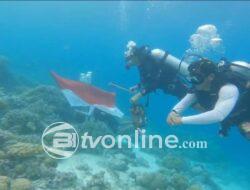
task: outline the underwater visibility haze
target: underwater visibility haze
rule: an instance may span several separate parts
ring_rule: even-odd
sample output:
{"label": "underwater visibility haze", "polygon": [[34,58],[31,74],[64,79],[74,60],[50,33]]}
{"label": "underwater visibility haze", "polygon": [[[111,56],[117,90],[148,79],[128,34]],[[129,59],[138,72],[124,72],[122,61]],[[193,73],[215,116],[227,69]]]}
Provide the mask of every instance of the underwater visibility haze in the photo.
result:
{"label": "underwater visibility haze", "polygon": [[[141,100],[142,104],[148,104],[145,108],[146,115],[145,124],[146,134],[157,134],[163,136],[174,134],[181,140],[206,141],[208,146],[206,149],[184,148],[171,149],[147,148],[117,148],[105,149],[99,145],[94,149],[81,149],[80,145],[72,157],[65,159],[54,159],[44,152],[41,141],[45,128],[56,122],[66,122],[75,127],[79,135],[87,132],[94,138],[107,134],[115,136],[122,134],[134,136],[133,116],[131,116],[131,93],[127,90],[141,80],[137,68],[126,69],[125,55],[128,41],[134,41],[138,47],[147,45],[152,49],[161,49],[181,60],[187,54],[197,54],[217,62],[222,58],[232,61],[244,61],[249,63],[250,57],[249,51],[250,47],[250,2],[243,1],[109,1],[1,1],[0,5],[0,190],[114,190],[238,190],[250,190],[250,141],[242,136],[236,127],[232,127],[227,137],[219,137],[219,124],[205,125],[182,125],[171,128],[166,121],[166,117],[179,100],[175,97],[158,90]],[[81,110],[86,101],[90,110]],[[194,109],[189,109],[185,114],[198,113]]]}

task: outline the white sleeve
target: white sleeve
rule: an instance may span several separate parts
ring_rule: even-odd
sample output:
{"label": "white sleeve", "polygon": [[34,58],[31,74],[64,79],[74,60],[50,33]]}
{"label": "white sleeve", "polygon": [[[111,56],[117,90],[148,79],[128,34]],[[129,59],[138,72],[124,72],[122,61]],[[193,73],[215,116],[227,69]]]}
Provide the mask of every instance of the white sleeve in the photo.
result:
{"label": "white sleeve", "polygon": [[239,97],[239,92],[238,88],[234,85],[231,84],[227,84],[220,89],[219,93],[219,97],[215,105],[213,110],[200,114],[192,116],[184,117],[182,119],[182,123],[185,124],[211,124],[220,122],[224,120],[231,112],[235,106],[236,103]]}
{"label": "white sleeve", "polygon": [[196,98],[195,94],[190,94],[190,93],[186,95],[173,109],[175,111],[180,114],[184,111],[194,103],[196,102]]}

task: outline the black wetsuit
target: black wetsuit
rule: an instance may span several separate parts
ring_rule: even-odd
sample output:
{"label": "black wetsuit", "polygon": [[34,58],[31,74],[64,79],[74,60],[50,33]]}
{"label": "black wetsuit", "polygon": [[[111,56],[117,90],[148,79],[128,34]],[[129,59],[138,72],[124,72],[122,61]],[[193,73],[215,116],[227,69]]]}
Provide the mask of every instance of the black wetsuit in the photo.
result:
{"label": "black wetsuit", "polygon": [[[177,72],[174,68],[166,66],[166,64],[164,64],[164,59],[160,60],[155,60],[155,58],[151,56],[151,51],[148,49],[147,51],[143,51],[139,57],[140,63],[138,67],[138,68],[140,75],[140,83],[139,85],[141,89],[141,94],[145,95],[158,89],[162,89],[164,93],[170,94],[179,98],[180,98],[184,97],[187,92],[187,88],[177,77]],[[163,57],[166,58],[167,54]],[[148,47],[144,47],[142,48],[146,48]]]}

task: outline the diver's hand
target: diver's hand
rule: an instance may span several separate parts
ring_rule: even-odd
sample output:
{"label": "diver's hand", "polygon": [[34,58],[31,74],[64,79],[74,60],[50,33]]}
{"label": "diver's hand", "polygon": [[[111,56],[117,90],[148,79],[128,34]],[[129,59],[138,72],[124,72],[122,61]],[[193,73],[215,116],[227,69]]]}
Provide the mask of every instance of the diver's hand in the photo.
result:
{"label": "diver's hand", "polygon": [[142,94],[140,92],[136,94],[130,99],[130,103],[133,104],[137,103],[140,98],[142,97]]}
{"label": "diver's hand", "polygon": [[183,123],[182,122],[181,118],[179,114],[173,111],[168,115],[167,119],[167,123],[171,126],[179,125]]}
{"label": "diver's hand", "polygon": [[173,121],[173,118],[177,115],[179,114],[175,113],[177,112],[171,111],[167,117],[167,119],[166,120],[169,125],[172,125]]}

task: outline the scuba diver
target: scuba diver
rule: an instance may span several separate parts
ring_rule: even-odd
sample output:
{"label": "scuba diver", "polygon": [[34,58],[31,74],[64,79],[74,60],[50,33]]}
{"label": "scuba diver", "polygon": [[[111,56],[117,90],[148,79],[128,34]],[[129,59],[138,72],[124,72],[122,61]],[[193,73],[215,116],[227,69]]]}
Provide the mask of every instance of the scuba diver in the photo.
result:
{"label": "scuba diver", "polygon": [[[230,63],[225,60],[218,64],[218,65],[208,59],[200,58],[199,60],[191,63],[188,68],[192,87],[185,97],[173,108],[167,118],[167,123],[173,126],[184,124],[202,125],[220,123],[221,127],[219,134],[222,136],[227,136],[229,128],[233,126],[237,126],[243,136],[250,140],[250,73],[250,64],[240,61]],[[184,110],[195,103],[199,103],[204,108],[204,112],[199,114],[185,117],[180,116]]]}
{"label": "scuba diver", "polygon": [[[140,83],[130,88],[131,93],[132,92],[136,94],[130,99],[132,106],[131,108],[132,118],[135,124],[136,128],[142,128],[146,123],[147,117],[146,119],[145,113],[144,106],[138,103],[139,99],[146,95],[159,89],[163,90],[163,92],[180,98],[184,97],[187,91],[187,88],[181,80],[177,76],[178,73],[180,60],[176,58],[164,51],[159,49],[151,49],[147,46],[138,47],[134,41],[129,41],[127,45],[127,49],[125,52],[126,68],[129,69],[134,66],[138,68],[140,76]],[[181,69],[183,72],[185,69],[185,65],[184,63]]]}
{"label": "scuba diver", "polygon": [[127,51],[125,52],[126,68],[129,69],[134,66],[138,68],[140,76],[140,83],[130,88],[131,92],[139,91],[130,99],[131,103],[136,103],[142,97],[158,89],[162,90],[166,93],[176,96],[180,98],[186,94],[186,87],[176,76],[178,72],[176,68],[172,66],[168,63],[168,59],[171,55],[164,51],[159,49],[155,49],[151,50],[148,46],[137,47],[135,42],[129,41],[127,45]]}

